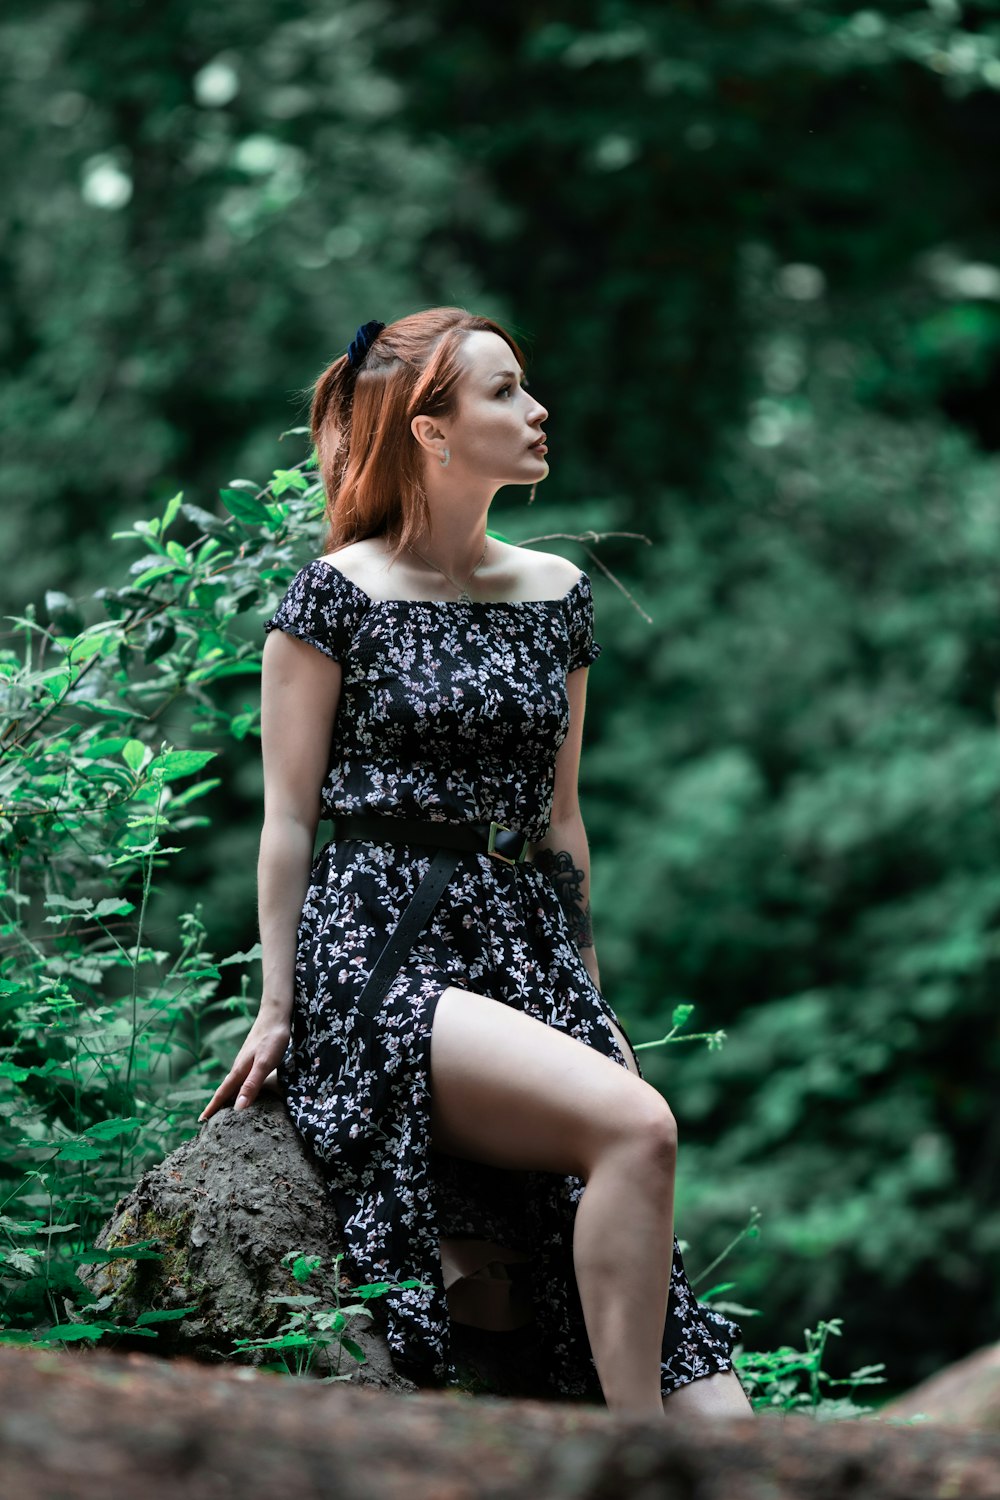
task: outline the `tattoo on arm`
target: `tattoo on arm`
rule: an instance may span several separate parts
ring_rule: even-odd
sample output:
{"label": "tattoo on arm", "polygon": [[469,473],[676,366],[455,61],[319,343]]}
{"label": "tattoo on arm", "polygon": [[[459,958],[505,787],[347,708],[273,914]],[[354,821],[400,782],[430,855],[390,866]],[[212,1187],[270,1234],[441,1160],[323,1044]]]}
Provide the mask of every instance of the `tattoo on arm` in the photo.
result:
{"label": "tattoo on arm", "polygon": [[563,850],[557,852],[549,849],[542,849],[535,852],[535,863],[553,884],[566,916],[572,937],[578,948],[593,947],[593,940],[590,905],[583,896],[584,871],[577,867],[569,851]]}

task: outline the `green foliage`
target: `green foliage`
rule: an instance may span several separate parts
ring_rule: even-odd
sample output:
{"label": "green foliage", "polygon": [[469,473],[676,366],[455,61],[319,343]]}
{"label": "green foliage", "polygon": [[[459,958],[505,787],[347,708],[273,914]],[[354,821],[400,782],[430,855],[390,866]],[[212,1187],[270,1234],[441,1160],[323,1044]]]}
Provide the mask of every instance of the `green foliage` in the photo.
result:
{"label": "green foliage", "polygon": [[[847,1378],[835,1378],[822,1369],[823,1356],[830,1335],[842,1336],[842,1319],[821,1320],[816,1331],[805,1329],[805,1351],[797,1351],[785,1345],[773,1351],[741,1355],[737,1362],[740,1379],[755,1411],[799,1412],[820,1421],[843,1420],[869,1415],[875,1410],[872,1406],[856,1403],[854,1397],[858,1387],[884,1384],[883,1363],[866,1366],[853,1371]],[[847,1387],[846,1395],[832,1396],[828,1392],[839,1387]]]}
{"label": "green foliage", "polygon": [[113,1346],[120,1336],[157,1338],[153,1324],[169,1321],[179,1321],[197,1308],[191,1307],[176,1309],[149,1309],[140,1314],[133,1325],[123,1325],[100,1319],[95,1319],[88,1313],[66,1324],[56,1324],[42,1329],[22,1330],[6,1328],[0,1331],[0,1344],[64,1347],[74,1344],[95,1344],[100,1341]]}
{"label": "green foliage", "polygon": [[[41,625],[32,609],[16,622],[21,649],[0,655],[0,939],[0,1203],[0,1284],[4,1289],[3,1325],[20,1340],[62,1343],[132,1332],[96,1318],[62,1317],[84,1294],[73,1267],[115,1255],[91,1249],[95,1232],[140,1173],[194,1132],[194,1100],[205,1101],[210,1076],[250,1019],[247,990],[257,949],[216,961],[208,950],[201,907],[185,913],[164,947],[149,944],[150,910],[165,872],[192,830],[209,824],[202,802],[219,780],[203,774],[219,751],[178,746],[164,731],[240,739],[258,730],[256,703],[234,713],[212,698],[220,682],[259,674],[261,643],[244,636],[245,611],[275,602],[293,571],[292,542],[315,527],[318,490],[311,469],[280,473],[278,488],[244,493],[257,509],[233,506],[225,523],[174,496],[158,519],[137,522],[124,536],[144,545],[125,587],[100,590],[97,621],[66,628],[67,603],[49,599],[51,624]],[[242,973],[239,996],[221,991],[227,965]],[[164,1313],[151,1309],[138,1321],[147,1337]],[[167,535],[187,521],[188,541]]]}
{"label": "green foliage", "polygon": [[[319,1297],[310,1294],[292,1295],[273,1299],[275,1306],[294,1309],[276,1334],[268,1338],[235,1340],[235,1347],[246,1352],[261,1351],[278,1354],[282,1362],[265,1364],[262,1369],[303,1377],[311,1374],[320,1362],[333,1365],[332,1372],[322,1378],[324,1383],[351,1379],[352,1370],[340,1371],[344,1354],[356,1365],[366,1363],[366,1356],[350,1332],[359,1318],[372,1318],[367,1303],[389,1292],[421,1287],[419,1280],[410,1279],[395,1283],[370,1283],[356,1287],[341,1287],[342,1278],[337,1274],[334,1307],[322,1307]],[[282,1258],[282,1263],[288,1265],[295,1280],[304,1283],[323,1265],[320,1259],[291,1252]],[[333,1262],[335,1273],[343,1256],[338,1254]]]}

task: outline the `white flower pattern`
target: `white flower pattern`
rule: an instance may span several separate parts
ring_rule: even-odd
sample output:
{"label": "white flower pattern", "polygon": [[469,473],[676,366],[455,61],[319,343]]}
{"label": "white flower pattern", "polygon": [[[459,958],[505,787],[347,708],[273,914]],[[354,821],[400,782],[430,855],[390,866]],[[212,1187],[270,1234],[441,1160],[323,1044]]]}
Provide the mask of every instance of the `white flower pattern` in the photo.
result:
{"label": "white flower pattern", "polygon": [[[579,957],[553,886],[532,863],[512,866],[479,854],[464,854],[428,925],[406,959],[374,1022],[355,1008],[369,970],[427,868],[431,854],[365,841],[329,842],[314,860],[298,933],[291,1039],[279,1071],[292,1121],[321,1164],[358,1281],[419,1279],[428,1289],[406,1289],[379,1300],[396,1367],[421,1386],[455,1381],[439,1245],[440,1236],[488,1239],[530,1253],[532,1305],[546,1384],[555,1397],[602,1401],[573,1271],[572,1232],[583,1181],[542,1172],[510,1172],[445,1156],[430,1146],[429,1042],[437,998],[449,984],[485,994],[565,1031],[626,1066],[608,1021],[616,1018]],[[562,599],[512,602],[373,600],[337,568],[318,559],[297,572],[265,630],[278,628],[308,643],[342,665],[343,682],[322,798],[324,816],[361,811],[455,822],[496,820],[540,840],[549,824],[556,753],[568,730],[567,672],[596,660],[590,582],[583,572]],[[729,1369],[740,1326],[694,1298],[675,1238],[661,1369],[663,1395],[695,1379]]]}

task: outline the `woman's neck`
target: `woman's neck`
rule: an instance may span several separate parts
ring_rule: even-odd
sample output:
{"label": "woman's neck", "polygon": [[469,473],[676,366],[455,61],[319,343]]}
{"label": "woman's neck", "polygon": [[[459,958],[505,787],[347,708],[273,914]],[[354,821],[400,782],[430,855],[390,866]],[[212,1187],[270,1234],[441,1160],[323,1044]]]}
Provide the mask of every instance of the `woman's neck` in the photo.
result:
{"label": "woman's neck", "polygon": [[419,555],[454,578],[464,580],[483,562],[484,549],[487,545],[486,529],[488,505],[477,511],[467,501],[460,505],[432,505],[430,523],[415,539],[412,545]]}

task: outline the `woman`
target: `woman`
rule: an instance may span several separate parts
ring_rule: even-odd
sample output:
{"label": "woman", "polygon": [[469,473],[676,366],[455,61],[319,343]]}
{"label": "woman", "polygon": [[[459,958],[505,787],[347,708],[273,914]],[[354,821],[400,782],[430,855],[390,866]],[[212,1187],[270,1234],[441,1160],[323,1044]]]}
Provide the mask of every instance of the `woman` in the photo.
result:
{"label": "woman", "polygon": [[[424,1386],[450,1380],[450,1321],[503,1330],[534,1320],[552,1395],[599,1400],[624,1413],[663,1415],[664,1407],[747,1416],[750,1408],[730,1364],[738,1326],[694,1300],[672,1232],[676,1124],[662,1096],[642,1079],[631,1047],[602,995],[589,918],[589,854],[576,791],[588,665],[596,658],[588,577],[564,559],[511,546],[485,534],[490,502],[501,485],[533,485],[546,476],[545,409],[526,389],[519,347],[498,324],[451,307],[364,326],[316,386],[311,421],[328,501],[330,552],[297,573],[271,621],[263,658],[261,722],[266,804],[258,873],[264,987],[257,1020],[202,1120],[228,1102],[246,1108],[275,1066],[294,1123],[323,1166],[354,1271],[360,1281],[417,1278],[423,1285],[387,1296],[388,1340],[398,1369]],[[333,818],[333,838],[313,861],[314,835],[321,817]]]}

